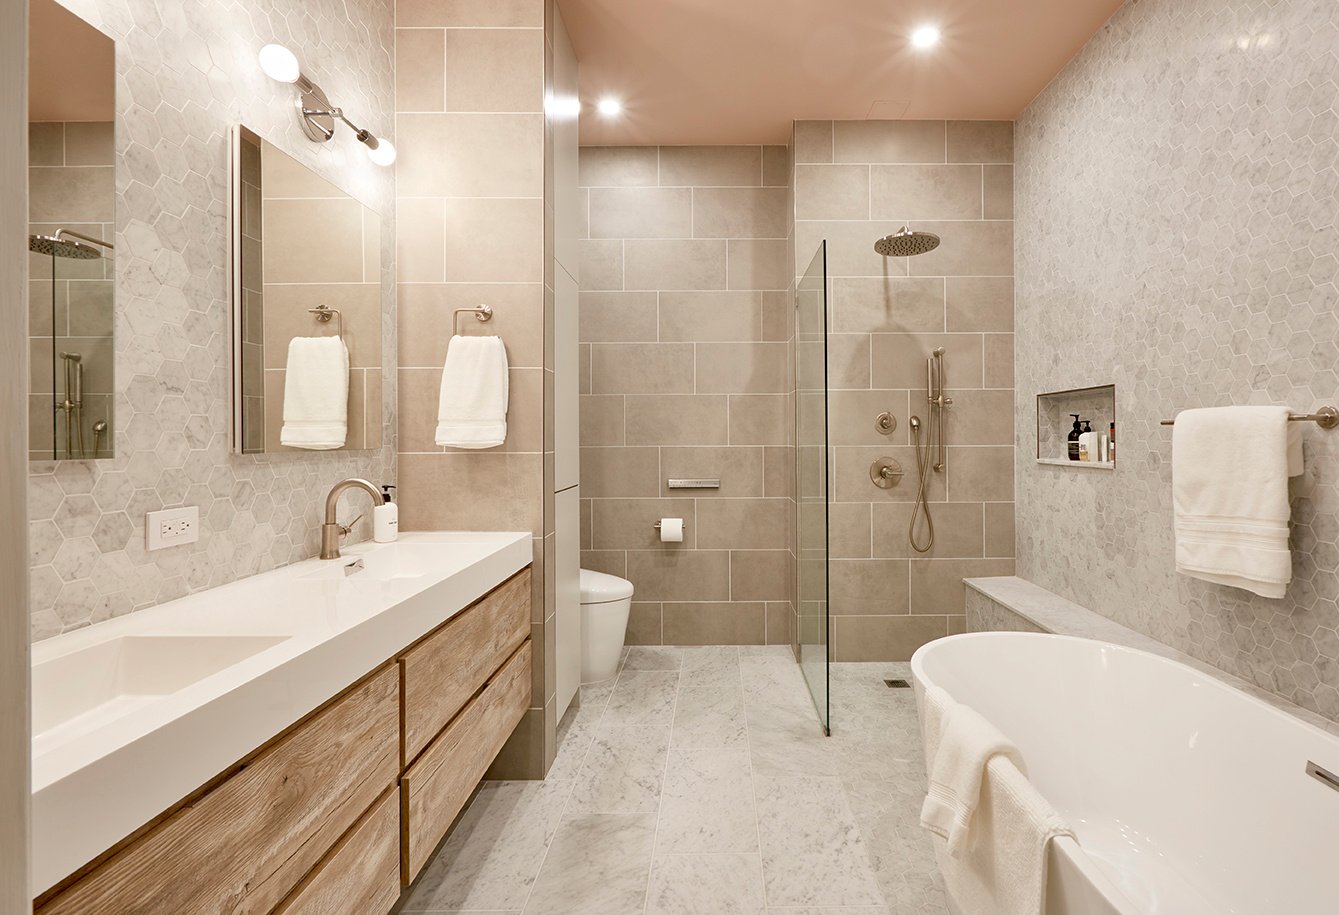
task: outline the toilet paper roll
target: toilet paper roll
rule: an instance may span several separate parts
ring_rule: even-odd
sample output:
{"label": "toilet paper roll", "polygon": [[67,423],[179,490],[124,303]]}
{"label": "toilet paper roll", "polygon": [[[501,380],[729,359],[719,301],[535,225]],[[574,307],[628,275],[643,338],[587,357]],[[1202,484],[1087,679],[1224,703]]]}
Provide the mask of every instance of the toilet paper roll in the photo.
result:
{"label": "toilet paper roll", "polygon": [[660,531],[660,538],[662,542],[683,542],[684,523],[682,518],[662,518],[659,525]]}

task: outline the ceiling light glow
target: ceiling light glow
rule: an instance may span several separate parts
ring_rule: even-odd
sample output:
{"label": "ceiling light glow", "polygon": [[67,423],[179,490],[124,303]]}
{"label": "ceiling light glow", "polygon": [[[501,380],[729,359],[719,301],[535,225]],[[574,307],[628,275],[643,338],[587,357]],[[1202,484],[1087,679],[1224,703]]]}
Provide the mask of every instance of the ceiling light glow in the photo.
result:
{"label": "ceiling light glow", "polygon": [[933,25],[924,25],[915,29],[911,35],[911,41],[914,47],[924,49],[932,47],[939,43],[941,37],[941,33],[938,27]]}
{"label": "ceiling light glow", "polygon": [[607,96],[600,99],[597,105],[597,108],[600,114],[606,117],[614,117],[620,114],[623,110],[623,106],[620,100],[611,96]]}

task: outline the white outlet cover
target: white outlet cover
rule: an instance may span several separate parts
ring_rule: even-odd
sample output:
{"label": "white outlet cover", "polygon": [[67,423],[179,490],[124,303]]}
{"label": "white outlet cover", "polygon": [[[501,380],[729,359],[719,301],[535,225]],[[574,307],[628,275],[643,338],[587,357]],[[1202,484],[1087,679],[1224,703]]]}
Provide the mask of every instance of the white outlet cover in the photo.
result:
{"label": "white outlet cover", "polygon": [[176,508],[146,513],[146,550],[151,551],[197,542],[199,538],[199,506],[187,506]]}

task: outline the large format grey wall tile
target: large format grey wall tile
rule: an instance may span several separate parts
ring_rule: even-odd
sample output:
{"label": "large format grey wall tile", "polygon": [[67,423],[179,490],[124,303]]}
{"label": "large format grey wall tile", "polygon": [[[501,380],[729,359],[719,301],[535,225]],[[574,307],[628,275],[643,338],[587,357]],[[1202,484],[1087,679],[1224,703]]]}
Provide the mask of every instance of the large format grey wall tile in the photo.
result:
{"label": "large format grey wall tile", "polygon": [[[789,255],[789,159],[786,148],[742,147],[586,148],[581,151],[581,182],[589,196],[590,221],[583,262],[581,340],[589,351],[589,383],[582,401],[583,564],[630,578],[636,590],[627,640],[634,644],[790,643],[791,411]],[[683,517],[689,525],[683,544],[663,544],[651,525],[661,517]],[[720,478],[718,490],[669,490],[670,478]]]}
{"label": "large format grey wall tile", "polygon": [[[1011,180],[1012,123],[1000,122],[884,121],[814,121],[795,124],[796,163],[794,263],[806,266],[819,244],[825,240],[831,293],[827,365],[833,473],[829,519],[831,642],[836,661],[904,660],[923,642],[962,629],[961,577],[990,573],[1012,555],[1013,441],[1013,238]],[[927,486],[937,535],[929,553],[915,553],[907,539],[918,470],[909,417],[928,419],[925,360],[937,346],[945,349],[946,387],[955,402],[944,422],[949,446],[946,473],[931,473]],[[884,258],[873,252],[874,241],[906,223],[942,236],[939,249],[915,258]],[[869,481],[869,464],[882,456],[900,461],[905,474],[893,489],[878,489]],[[875,417],[886,409],[897,418],[897,428],[886,437],[875,429]],[[800,531],[802,545],[816,546],[815,531]]]}

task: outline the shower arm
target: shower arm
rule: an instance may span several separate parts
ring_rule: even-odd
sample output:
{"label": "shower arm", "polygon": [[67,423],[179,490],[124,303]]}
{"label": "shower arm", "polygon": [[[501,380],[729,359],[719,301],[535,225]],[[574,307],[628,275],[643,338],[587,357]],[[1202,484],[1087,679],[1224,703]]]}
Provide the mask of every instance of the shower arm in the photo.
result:
{"label": "shower arm", "polygon": [[61,227],[53,236],[58,240],[62,240],[66,237],[72,237],[95,244],[110,250],[114,250],[114,245],[101,239],[66,228]]}

